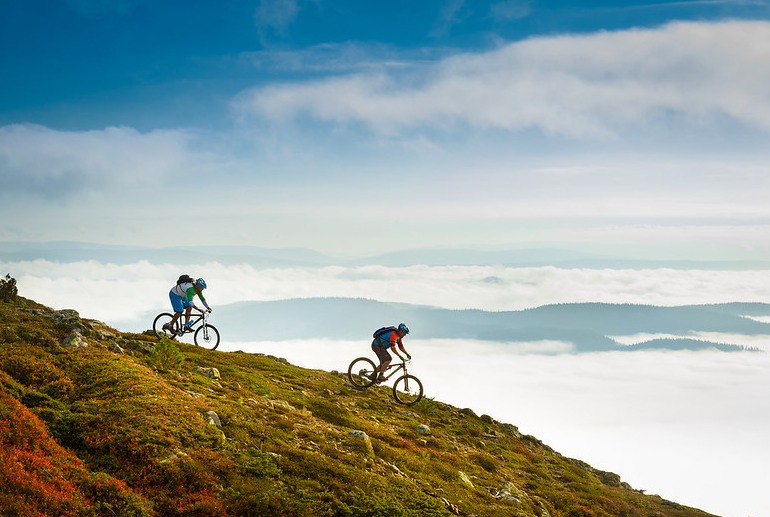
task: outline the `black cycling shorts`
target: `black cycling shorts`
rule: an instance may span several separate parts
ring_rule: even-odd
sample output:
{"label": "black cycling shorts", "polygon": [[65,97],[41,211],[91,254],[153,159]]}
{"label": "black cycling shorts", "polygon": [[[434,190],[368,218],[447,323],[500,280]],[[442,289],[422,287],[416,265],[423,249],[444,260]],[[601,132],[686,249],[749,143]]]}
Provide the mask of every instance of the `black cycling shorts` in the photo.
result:
{"label": "black cycling shorts", "polygon": [[372,344],[371,347],[379,359],[381,364],[387,361],[391,361],[392,357],[388,350],[388,349],[376,344]]}

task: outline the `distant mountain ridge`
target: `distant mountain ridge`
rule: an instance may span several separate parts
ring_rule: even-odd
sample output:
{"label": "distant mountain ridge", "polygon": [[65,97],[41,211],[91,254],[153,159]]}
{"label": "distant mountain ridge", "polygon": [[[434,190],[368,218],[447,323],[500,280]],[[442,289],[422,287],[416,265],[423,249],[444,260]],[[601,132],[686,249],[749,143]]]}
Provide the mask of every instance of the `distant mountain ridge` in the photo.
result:
{"label": "distant mountain ridge", "polygon": [[620,257],[553,248],[529,248],[492,250],[461,248],[425,249],[404,250],[371,256],[362,255],[358,258],[333,257],[310,249],[300,248],[267,248],[252,246],[177,246],[160,248],[124,245],[112,245],[69,241],[39,242],[8,241],[0,243],[0,261],[23,261],[41,259],[62,262],[93,260],[104,263],[124,264],[142,261],[175,264],[183,257],[186,263],[198,263],[215,262],[227,265],[246,264],[256,268],[345,266],[350,267],[377,265],[392,267],[404,267],[416,265],[435,266],[486,266],[529,267],[552,266],[568,268],[625,268],[722,269],[770,268],[770,262],[761,260],[702,261],[698,260],[655,260]]}
{"label": "distant mountain ridge", "polygon": [[433,307],[355,298],[308,298],[288,300],[244,302],[218,307],[214,317],[217,325],[233,341],[326,338],[352,340],[367,340],[376,327],[405,321],[412,327],[412,338],[427,339],[467,339],[506,342],[561,341],[572,343],[576,352],[587,352],[642,349],[643,346],[630,347],[619,343],[611,336],[629,336],[639,334],[662,334],[682,336],[682,339],[658,339],[648,344],[648,348],[742,350],[746,347],[727,343],[717,343],[696,339],[695,333],[702,332],[750,335],[770,335],[770,324],[743,317],[742,314],[770,315],[770,304],[728,304],[667,307],[625,304],[585,303],[548,305],[519,311],[492,312],[479,310],[453,310]]}

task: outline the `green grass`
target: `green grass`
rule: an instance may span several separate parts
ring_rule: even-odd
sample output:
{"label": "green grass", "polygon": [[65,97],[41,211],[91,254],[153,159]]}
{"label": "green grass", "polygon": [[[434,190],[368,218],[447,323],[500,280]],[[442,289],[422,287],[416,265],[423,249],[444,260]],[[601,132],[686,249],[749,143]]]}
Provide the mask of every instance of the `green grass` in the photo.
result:
{"label": "green grass", "polygon": [[[0,515],[245,516],[442,516],[454,514],[488,516],[706,516],[702,512],[644,494],[583,463],[563,457],[532,437],[520,435],[514,427],[428,398],[409,408],[396,404],[385,386],[361,391],[351,388],[342,375],[296,367],[278,358],[257,354],[213,352],[190,345],[159,341],[153,336],[121,333],[92,320],[62,322],[52,310],[18,296],[11,302],[0,302],[0,480],[4,488],[0,497]],[[89,346],[67,349],[59,344],[78,328]],[[218,368],[221,380],[202,375],[198,368]],[[207,412],[216,412],[222,428],[208,423]],[[430,436],[417,433],[419,423],[430,426]],[[369,442],[350,432],[365,432]],[[118,344],[126,353],[112,352]]]}

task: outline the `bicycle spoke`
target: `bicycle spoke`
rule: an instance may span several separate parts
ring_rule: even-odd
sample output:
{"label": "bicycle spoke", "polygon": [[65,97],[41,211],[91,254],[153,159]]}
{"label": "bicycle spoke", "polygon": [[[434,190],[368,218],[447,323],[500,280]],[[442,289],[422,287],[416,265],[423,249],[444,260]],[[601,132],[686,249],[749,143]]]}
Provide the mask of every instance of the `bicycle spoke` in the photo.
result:
{"label": "bicycle spoke", "polygon": [[370,359],[363,357],[353,360],[348,369],[348,378],[352,385],[357,388],[362,389],[369,387],[374,383],[372,376],[375,370],[375,364]]}
{"label": "bicycle spoke", "polygon": [[417,378],[412,375],[405,375],[396,380],[393,387],[393,395],[397,402],[407,405],[412,405],[417,403],[422,398],[423,392],[423,388],[421,382]]}

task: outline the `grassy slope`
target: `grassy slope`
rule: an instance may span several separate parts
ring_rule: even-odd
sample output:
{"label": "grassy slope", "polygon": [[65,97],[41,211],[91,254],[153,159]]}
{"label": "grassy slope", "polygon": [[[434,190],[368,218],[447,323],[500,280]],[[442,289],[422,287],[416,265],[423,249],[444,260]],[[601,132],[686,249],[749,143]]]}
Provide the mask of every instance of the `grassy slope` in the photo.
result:
{"label": "grassy slope", "polygon": [[[632,489],[613,474],[598,471],[579,461],[563,457],[531,436],[521,436],[514,426],[428,399],[411,408],[397,405],[385,386],[357,392],[341,374],[298,368],[274,357],[241,353],[220,353],[181,344],[179,357],[171,346],[165,363],[157,352],[164,349],[155,337],[124,333],[18,297],[14,304],[0,302],[0,479],[0,514],[9,516],[68,515],[174,516],[178,515],[385,516],[475,515],[484,516],[706,516],[701,512]],[[88,346],[79,348],[61,346],[78,329]],[[217,368],[222,378],[210,378],[200,368]],[[209,422],[207,413],[213,410],[221,421],[221,428]],[[421,423],[430,427],[430,435],[417,432]],[[355,430],[366,432],[368,440],[350,433]]]}

